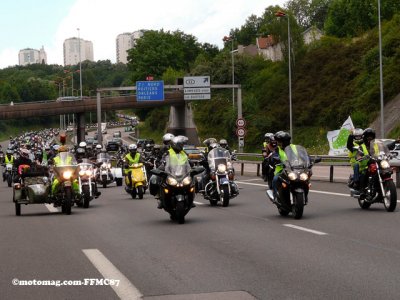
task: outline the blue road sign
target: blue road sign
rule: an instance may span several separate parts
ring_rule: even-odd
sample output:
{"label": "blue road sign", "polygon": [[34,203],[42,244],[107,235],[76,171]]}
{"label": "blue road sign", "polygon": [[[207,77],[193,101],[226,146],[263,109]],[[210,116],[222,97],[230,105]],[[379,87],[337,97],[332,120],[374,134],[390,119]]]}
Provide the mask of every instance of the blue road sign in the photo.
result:
{"label": "blue road sign", "polygon": [[162,81],[137,81],[136,84],[136,97],[137,101],[146,101],[151,100],[160,101],[164,100],[164,82]]}

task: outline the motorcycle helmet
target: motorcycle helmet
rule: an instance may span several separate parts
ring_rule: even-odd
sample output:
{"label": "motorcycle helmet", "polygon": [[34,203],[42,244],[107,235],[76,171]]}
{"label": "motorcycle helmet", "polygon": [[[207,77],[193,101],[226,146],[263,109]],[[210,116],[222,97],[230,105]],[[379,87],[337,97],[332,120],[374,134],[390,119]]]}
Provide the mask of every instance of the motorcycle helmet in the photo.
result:
{"label": "motorcycle helmet", "polygon": [[86,148],[87,144],[87,143],[83,141],[79,143],[79,147],[82,148]]}
{"label": "motorcycle helmet", "polygon": [[60,142],[63,146],[66,142],[66,134],[65,133],[61,133],[59,137],[60,141]]}
{"label": "motorcycle helmet", "polygon": [[362,136],[364,143],[369,144],[370,141],[375,139],[376,135],[375,132],[376,131],[371,128],[366,128],[368,129],[365,129]]}
{"label": "motorcycle helmet", "polygon": [[274,134],[272,133],[266,133],[264,136],[264,140],[268,143],[274,138]]}
{"label": "motorcycle helmet", "polygon": [[58,151],[59,153],[64,152],[68,152],[68,150],[67,146],[63,145],[61,146],[59,146]]}
{"label": "motorcycle helmet", "polygon": [[291,137],[289,133],[284,131],[278,131],[276,134],[275,132],[274,139],[277,141],[278,145],[281,144],[283,149],[290,144],[291,140]]}
{"label": "motorcycle helmet", "polygon": [[6,154],[11,155],[13,155],[14,151],[11,149],[7,149],[6,152]]}
{"label": "motorcycle helmet", "polygon": [[135,144],[131,144],[128,146],[128,150],[131,154],[135,154],[137,151],[137,145]]}
{"label": "motorcycle helmet", "polygon": [[212,148],[213,149],[218,148],[219,144],[218,146],[218,143],[212,143],[212,145],[211,143],[209,147],[211,151]]}
{"label": "motorcycle helmet", "polygon": [[363,142],[363,130],[360,128],[356,128],[355,130],[354,128],[353,134],[354,138],[354,142],[357,144],[362,144]]}
{"label": "motorcycle helmet", "polygon": [[80,156],[84,156],[85,152],[85,149],[80,147],[78,147],[76,151],[76,155],[82,157]]}
{"label": "motorcycle helmet", "polygon": [[181,152],[183,149],[183,144],[184,146],[183,139],[178,136],[176,137],[174,137],[171,141],[171,146],[173,150],[177,153]]}
{"label": "motorcycle helmet", "polygon": [[219,145],[223,148],[226,148],[228,145],[228,143],[226,139],[222,139],[219,141]]}
{"label": "motorcycle helmet", "polygon": [[97,144],[95,148],[96,148],[97,151],[100,151],[102,148],[103,147],[99,144]]}
{"label": "motorcycle helmet", "polygon": [[164,133],[163,139],[162,137],[163,143],[164,145],[168,145],[175,136],[174,135],[170,133],[166,133],[165,135]]}

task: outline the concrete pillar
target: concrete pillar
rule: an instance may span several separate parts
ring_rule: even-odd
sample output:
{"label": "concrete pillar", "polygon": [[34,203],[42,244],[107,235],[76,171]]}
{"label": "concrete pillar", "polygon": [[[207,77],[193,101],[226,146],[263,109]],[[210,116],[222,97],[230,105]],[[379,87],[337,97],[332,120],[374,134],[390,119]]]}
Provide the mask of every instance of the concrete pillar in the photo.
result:
{"label": "concrete pillar", "polygon": [[84,113],[78,113],[76,114],[77,126],[77,144],[78,144],[83,141],[85,141],[85,137],[86,127]]}
{"label": "concrete pillar", "polygon": [[167,131],[175,135],[182,135],[187,136],[189,140],[188,142],[189,144],[198,146],[200,143],[198,135],[196,126],[193,119],[193,112],[190,103],[186,103],[185,105],[181,106],[171,106]]}

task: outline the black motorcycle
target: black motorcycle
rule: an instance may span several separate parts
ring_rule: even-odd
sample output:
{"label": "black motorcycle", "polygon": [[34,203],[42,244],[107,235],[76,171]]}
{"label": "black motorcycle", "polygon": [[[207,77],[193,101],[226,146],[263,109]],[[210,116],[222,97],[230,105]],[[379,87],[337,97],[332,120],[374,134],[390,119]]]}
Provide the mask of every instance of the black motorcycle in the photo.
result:
{"label": "black motorcycle", "polygon": [[359,155],[358,161],[368,160],[366,172],[364,176],[361,176],[360,180],[364,180],[362,191],[358,191],[351,186],[352,179],[352,175],[350,176],[349,183],[351,196],[358,199],[359,206],[363,209],[367,209],[374,203],[383,203],[387,212],[392,212],[396,209],[397,203],[397,190],[392,178],[393,172],[388,161],[392,157],[397,155],[390,152],[387,146],[380,141],[374,140],[370,144],[369,155],[363,155],[362,151],[359,149],[358,153]]}
{"label": "black motorcycle", "polygon": [[182,165],[173,165],[169,156],[168,155],[165,166],[165,170],[155,169],[151,170],[151,173],[162,178],[161,184],[159,190],[160,201],[162,201],[163,209],[169,213],[171,220],[178,221],[179,225],[185,223],[185,216],[193,206],[193,201],[195,196],[193,176],[202,172],[205,168],[201,167],[195,167],[192,170],[188,161]]}
{"label": "black motorcycle", "polygon": [[224,207],[229,206],[230,199],[234,198],[239,194],[239,190],[234,180],[234,171],[231,160],[231,156],[228,150],[220,147],[211,150],[208,154],[208,163],[210,170],[210,181],[205,185],[204,195],[205,199],[209,200],[211,206],[216,206],[218,203],[220,201]]}
{"label": "black motorcycle", "polygon": [[284,168],[279,177],[277,197],[275,199],[272,190],[268,190],[267,194],[270,199],[277,207],[280,215],[285,216],[292,212],[294,219],[300,219],[303,215],[304,207],[308,202],[308,195],[310,183],[310,179],[312,174],[311,170],[314,163],[321,162],[320,158],[311,159],[308,154],[305,148],[299,145],[289,145],[284,150],[287,160],[280,163]]}

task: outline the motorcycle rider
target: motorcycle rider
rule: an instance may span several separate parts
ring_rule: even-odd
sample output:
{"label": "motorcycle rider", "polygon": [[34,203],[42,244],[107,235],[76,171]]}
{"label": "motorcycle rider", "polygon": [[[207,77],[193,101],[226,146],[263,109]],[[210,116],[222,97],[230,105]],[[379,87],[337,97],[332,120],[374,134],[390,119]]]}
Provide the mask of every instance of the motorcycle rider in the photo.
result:
{"label": "motorcycle rider", "polygon": [[[53,165],[56,167],[65,164],[69,165],[76,164],[76,160],[75,159],[72,155],[67,157],[67,161],[63,162],[62,161],[59,153],[68,152],[68,147],[64,145],[62,145],[58,147],[58,154],[54,157],[53,161]],[[51,194],[54,196],[59,185],[59,182],[57,178],[54,178],[52,183],[51,190]],[[72,188],[74,192],[75,193],[79,193],[79,187],[78,182],[79,181],[75,180],[72,183]]]}
{"label": "motorcycle rider", "polygon": [[290,134],[284,131],[277,131],[279,132],[275,133],[274,138],[276,140],[277,144],[277,152],[280,163],[275,166],[274,179],[273,177],[272,183],[272,187],[274,195],[274,201],[277,202],[278,188],[279,180],[279,176],[282,172],[284,168],[282,164],[288,159],[284,150],[287,146],[291,146],[292,147],[294,152],[295,152],[296,154],[297,150],[295,150],[295,145],[291,144],[291,138]]}
{"label": "motorcycle rider", "polygon": [[130,187],[132,186],[131,169],[128,167],[136,163],[144,163],[144,160],[140,153],[137,150],[137,144],[133,143],[128,146],[128,154],[125,155],[124,159],[125,163],[124,170],[124,175],[128,177],[129,185]]}
{"label": "motorcycle rider", "polygon": [[348,155],[350,159],[350,163],[353,169],[353,180],[350,184],[355,190],[359,190],[360,180],[360,172],[363,173],[367,165],[367,161],[365,160],[359,161],[356,159],[360,158],[361,153],[364,155],[368,155],[368,149],[365,144],[363,138],[363,133],[364,131],[360,128],[356,128],[349,136],[347,142],[347,148],[349,151]]}
{"label": "motorcycle rider", "polygon": [[262,166],[262,175],[264,182],[268,181],[269,164],[270,164],[269,158],[271,154],[275,151],[276,147],[276,142],[272,143],[273,140],[274,142],[274,134],[272,133],[266,133],[264,136],[264,140],[262,150],[263,159]]}
{"label": "motorcycle rider", "polygon": [[174,135],[170,133],[165,133],[162,138],[163,144],[160,151],[161,151],[161,156],[163,157],[167,154],[169,149],[170,149],[170,144],[171,140],[175,137]]}
{"label": "motorcycle rider", "polygon": [[14,166],[18,171],[14,178],[14,181],[15,183],[19,181],[20,175],[32,165],[32,161],[30,158],[30,151],[27,149],[23,148],[21,149],[20,150],[20,156],[16,159],[14,161]]}
{"label": "motorcycle rider", "polygon": [[[4,161],[5,165],[9,164],[13,164],[14,162],[14,155],[13,157],[14,151],[10,149],[7,149],[6,152],[6,156],[5,154]],[[5,175],[5,169],[4,167],[3,174],[3,183],[6,180]]]}

